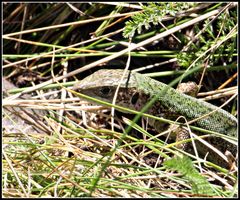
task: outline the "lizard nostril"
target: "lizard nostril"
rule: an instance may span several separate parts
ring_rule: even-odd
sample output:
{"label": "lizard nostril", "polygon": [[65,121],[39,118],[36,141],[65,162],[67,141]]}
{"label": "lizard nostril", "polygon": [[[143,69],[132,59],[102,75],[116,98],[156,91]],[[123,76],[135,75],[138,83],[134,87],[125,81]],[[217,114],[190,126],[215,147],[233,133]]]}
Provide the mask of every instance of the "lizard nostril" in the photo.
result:
{"label": "lizard nostril", "polygon": [[100,91],[99,89],[101,96],[108,96],[111,91],[111,88],[109,87],[102,87],[101,89],[100,87]]}

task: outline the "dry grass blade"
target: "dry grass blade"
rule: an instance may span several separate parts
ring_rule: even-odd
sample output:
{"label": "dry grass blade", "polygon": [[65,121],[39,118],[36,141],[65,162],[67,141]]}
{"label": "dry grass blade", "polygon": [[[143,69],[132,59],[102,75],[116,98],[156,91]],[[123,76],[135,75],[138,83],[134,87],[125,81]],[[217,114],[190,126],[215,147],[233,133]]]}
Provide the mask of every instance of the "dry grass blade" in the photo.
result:
{"label": "dry grass blade", "polygon": [[[232,169],[227,169],[210,162],[177,148],[176,145],[200,141],[211,148],[212,144],[204,140],[213,135],[206,131],[204,135],[193,134],[202,129],[191,124],[189,127],[194,136],[183,141],[176,141],[170,137],[165,139],[170,130],[156,131],[149,121],[155,120],[160,126],[175,122],[175,119],[164,118],[145,113],[143,118],[134,124],[132,118],[140,113],[135,110],[128,112],[129,108],[124,107],[122,112],[116,109],[112,117],[110,104],[97,105],[92,98],[81,99],[72,90],[74,84],[95,72],[98,69],[123,69],[127,65],[130,70],[136,71],[168,84],[174,79],[180,79],[183,75],[186,79],[196,81],[203,86],[197,98],[211,99],[213,103],[236,115],[237,111],[237,47],[237,3],[203,3],[169,2],[135,3],[108,2],[98,3],[87,2],[55,3],[16,3],[4,2],[3,7],[3,84],[2,148],[3,152],[2,165],[2,189],[4,197],[50,198],[55,197],[138,197],[233,197],[237,195],[237,177],[234,156],[215,149],[226,160],[231,158]],[[199,171],[200,177],[206,178],[209,184],[215,190],[214,194],[199,193],[193,184],[196,173],[192,175],[192,180],[187,177],[191,170],[184,174],[162,164],[180,155],[186,155],[191,158],[191,167]],[[124,34],[131,20],[134,34],[131,40],[125,38]],[[216,133],[215,135],[235,144],[238,139]],[[186,166],[178,164],[177,167],[187,170]],[[202,73],[202,65],[206,70]],[[190,120],[186,119],[186,125]]]}

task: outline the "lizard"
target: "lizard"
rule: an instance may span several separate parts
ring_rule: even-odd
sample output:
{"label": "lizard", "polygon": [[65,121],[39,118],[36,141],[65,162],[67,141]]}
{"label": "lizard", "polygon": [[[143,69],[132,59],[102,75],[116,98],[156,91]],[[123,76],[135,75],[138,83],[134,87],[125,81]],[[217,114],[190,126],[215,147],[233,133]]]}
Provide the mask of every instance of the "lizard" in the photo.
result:
{"label": "lizard", "polygon": [[[120,85],[116,101],[117,105],[139,111],[150,101],[150,99],[157,96],[156,100],[147,113],[156,116],[172,120],[176,120],[178,116],[183,116],[188,120],[192,120],[200,118],[194,122],[193,125],[201,128],[237,138],[237,118],[224,110],[204,101],[180,92],[164,83],[158,81],[142,74],[136,72],[128,71],[127,72],[120,83],[124,70],[120,69],[101,69],[80,81],[74,85],[73,90],[81,93],[107,102],[112,103],[117,86]],[[237,145],[219,137],[213,136],[214,137],[209,137],[214,146],[222,152],[229,151],[235,156],[237,152]],[[198,145],[197,148],[202,155],[205,155],[208,150],[209,152],[209,160],[224,167],[228,166],[227,162],[222,160],[221,158],[217,158],[217,154],[211,151],[210,149],[206,150],[206,146]],[[149,123],[158,131],[162,131],[162,124],[157,120],[150,119]]]}

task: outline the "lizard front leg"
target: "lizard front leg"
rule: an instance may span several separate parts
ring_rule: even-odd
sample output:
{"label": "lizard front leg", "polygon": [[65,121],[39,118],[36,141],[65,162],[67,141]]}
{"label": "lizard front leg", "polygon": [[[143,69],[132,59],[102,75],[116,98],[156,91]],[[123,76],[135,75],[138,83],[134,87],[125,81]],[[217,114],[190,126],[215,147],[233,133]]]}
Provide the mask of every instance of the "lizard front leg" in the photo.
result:
{"label": "lizard front leg", "polygon": [[[194,82],[186,82],[188,83],[183,83],[179,84],[176,90],[184,94],[186,94],[190,96],[196,97],[199,90],[199,89],[198,85]],[[171,124],[169,128],[171,130],[171,134],[175,135],[176,137],[176,142],[179,142],[187,139],[190,138],[189,131],[178,125]],[[181,149],[185,151],[189,151],[190,150],[189,145],[190,147],[189,143],[182,143],[177,145],[177,148]]]}

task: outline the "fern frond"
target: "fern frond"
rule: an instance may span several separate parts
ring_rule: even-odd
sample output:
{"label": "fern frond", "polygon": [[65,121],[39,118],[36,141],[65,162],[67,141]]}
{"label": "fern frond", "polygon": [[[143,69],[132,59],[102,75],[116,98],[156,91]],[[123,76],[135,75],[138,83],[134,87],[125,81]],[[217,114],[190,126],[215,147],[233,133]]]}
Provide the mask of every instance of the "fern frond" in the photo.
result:
{"label": "fern frond", "polygon": [[147,5],[143,7],[143,12],[138,14],[134,15],[130,21],[126,22],[125,28],[123,34],[124,38],[131,38],[135,35],[136,29],[139,35],[142,31],[142,30],[144,26],[147,31],[151,26],[151,22],[154,26],[161,22],[163,17],[167,15],[174,16],[179,12],[182,12],[198,4],[196,3],[176,2],[171,2],[165,3],[167,2],[162,2],[160,3],[147,3]]}
{"label": "fern frond", "polygon": [[173,170],[175,170],[182,174],[190,184],[192,187],[193,192],[196,194],[212,195],[216,194],[215,192],[208,181],[207,182],[206,178],[201,175],[194,167],[189,157],[183,156],[185,157],[181,157],[173,158],[164,162],[164,166]]}

